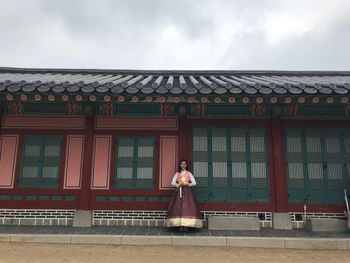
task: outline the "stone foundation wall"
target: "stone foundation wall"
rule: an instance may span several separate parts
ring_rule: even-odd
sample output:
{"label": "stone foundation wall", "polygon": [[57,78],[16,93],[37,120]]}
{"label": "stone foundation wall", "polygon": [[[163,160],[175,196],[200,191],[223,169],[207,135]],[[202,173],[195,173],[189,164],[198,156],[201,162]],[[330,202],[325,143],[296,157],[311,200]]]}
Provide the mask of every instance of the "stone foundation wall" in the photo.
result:
{"label": "stone foundation wall", "polygon": [[[123,226],[164,226],[167,212],[165,211],[134,211],[112,210],[95,210],[93,214],[93,225],[104,226],[116,226],[114,225]],[[259,218],[261,227],[272,227],[272,213],[268,212],[237,212],[215,211],[217,212],[209,211],[202,211],[202,216],[203,214],[205,226],[207,217],[211,215],[216,215],[245,217],[250,216]]]}
{"label": "stone foundation wall", "polygon": [[30,209],[0,209],[0,224],[3,225],[52,225],[52,226],[57,225],[63,225],[65,226],[73,224],[74,210],[48,210],[36,209],[38,210]]}
{"label": "stone foundation wall", "polygon": [[[333,219],[331,218],[338,219],[345,219],[346,217],[344,213],[307,213],[307,218],[320,218]],[[303,217],[303,213],[291,213],[293,212],[289,213],[293,228],[305,228],[304,220]]]}
{"label": "stone foundation wall", "polygon": [[[34,225],[43,226],[48,225],[57,226],[68,226],[73,225],[73,222],[75,210],[47,209],[0,209],[0,225]],[[107,210],[93,210],[93,225],[98,226],[164,226],[167,212],[162,210],[148,211]],[[253,217],[259,218],[261,228],[262,227],[272,227],[272,212],[247,212],[239,211],[235,212],[227,211],[202,211],[205,226],[207,217],[214,215],[218,216]],[[345,213],[307,213],[307,218],[335,218],[342,219],[346,218]],[[298,213],[292,212],[289,213],[293,228],[304,228],[303,213]]]}

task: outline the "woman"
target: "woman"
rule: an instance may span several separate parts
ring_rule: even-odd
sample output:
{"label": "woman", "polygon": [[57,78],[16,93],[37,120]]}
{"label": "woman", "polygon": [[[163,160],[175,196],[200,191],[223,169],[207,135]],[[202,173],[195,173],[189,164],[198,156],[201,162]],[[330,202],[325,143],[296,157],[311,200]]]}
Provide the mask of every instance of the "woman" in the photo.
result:
{"label": "woman", "polygon": [[187,161],[182,159],[179,163],[179,170],[174,176],[171,184],[176,188],[171,197],[168,209],[166,224],[167,227],[180,227],[180,229],[188,227],[197,228],[201,228],[203,224],[201,217],[200,212],[197,207],[194,195],[191,188],[197,184],[193,176],[190,172],[186,170],[187,166]]}

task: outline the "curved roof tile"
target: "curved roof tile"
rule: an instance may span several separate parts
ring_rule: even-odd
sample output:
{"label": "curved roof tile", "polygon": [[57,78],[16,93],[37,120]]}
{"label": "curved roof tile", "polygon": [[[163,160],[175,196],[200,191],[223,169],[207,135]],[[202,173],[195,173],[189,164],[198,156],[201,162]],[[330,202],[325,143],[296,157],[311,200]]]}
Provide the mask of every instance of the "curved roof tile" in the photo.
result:
{"label": "curved roof tile", "polygon": [[317,72],[309,71],[171,71],[109,70],[64,69],[37,69],[15,68],[0,68],[0,92],[23,92],[62,93],[66,92],[77,93],[122,94],[158,94],[193,95],[197,94],[210,95],[240,94],[244,93],[250,95],[259,94],[268,96],[288,94],[297,95],[345,95],[350,93],[350,72],[332,71]]}

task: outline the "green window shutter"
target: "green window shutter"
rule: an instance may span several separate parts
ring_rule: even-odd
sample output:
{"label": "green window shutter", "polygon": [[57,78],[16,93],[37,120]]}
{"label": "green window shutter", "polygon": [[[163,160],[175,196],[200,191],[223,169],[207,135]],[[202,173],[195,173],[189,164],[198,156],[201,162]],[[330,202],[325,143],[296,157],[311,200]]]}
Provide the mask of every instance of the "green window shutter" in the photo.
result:
{"label": "green window shutter", "polygon": [[228,163],[227,134],[227,129],[224,127],[216,127],[210,129],[210,142],[209,153],[211,153],[210,159],[211,177],[211,190],[210,194],[211,200],[220,201],[225,201],[229,199],[229,193],[228,180],[229,176],[228,169]]}
{"label": "green window shutter", "polygon": [[117,140],[116,179],[115,188],[124,189],[152,189],[154,184],[154,174],[155,152],[155,138],[150,136],[144,137],[120,136]]}
{"label": "green window shutter", "polygon": [[136,169],[136,178],[135,187],[138,189],[149,189],[153,188],[154,178],[154,174],[155,152],[155,137],[140,137],[136,139],[137,151],[137,160],[136,164],[137,166],[133,169]]}
{"label": "green window shutter", "polygon": [[341,144],[343,148],[343,153],[344,153],[343,157],[345,169],[346,181],[346,185],[350,185],[350,133],[349,131],[342,133],[344,134],[343,139],[343,143]]}
{"label": "green window shutter", "polygon": [[251,201],[265,201],[269,200],[269,191],[268,168],[267,150],[266,139],[266,133],[265,129],[259,128],[250,128],[246,133],[248,136],[249,145],[247,145],[247,151],[249,152],[248,159],[248,172],[250,179],[249,191],[248,196]]}
{"label": "green window shutter", "polygon": [[303,128],[297,129],[293,128],[287,130],[286,136],[287,148],[287,168],[288,178],[289,202],[303,202],[306,197],[309,203],[322,204],[338,204],[343,203],[343,189],[347,187],[349,175],[347,169],[347,147],[346,136],[341,128],[324,128],[320,129],[310,128]]}
{"label": "green window shutter", "polygon": [[312,203],[316,202],[321,203],[325,203],[324,194],[324,178],[325,176],[323,168],[323,151],[321,143],[321,138],[320,131],[316,129],[305,129],[305,138],[306,160],[306,164],[307,174],[308,182],[307,180],[309,201]]}
{"label": "green window shutter", "polygon": [[305,132],[306,157],[307,168],[308,174],[308,184],[310,191],[312,194],[311,198],[319,199],[323,201],[322,190],[324,187],[324,177],[322,165],[322,156],[320,131],[316,129],[306,129]]}
{"label": "green window shutter", "polygon": [[208,129],[203,127],[197,127],[193,128],[192,135],[193,140],[192,145],[193,146],[192,153],[192,161],[193,173],[197,182],[197,186],[195,187],[196,197],[199,200],[206,201],[209,197],[208,186],[209,188],[209,180],[208,157]]}
{"label": "green window shutter", "polygon": [[246,136],[245,129],[241,128],[232,128],[231,133],[231,141],[232,175],[232,190],[231,195],[233,200],[244,201],[248,200],[248,172],[247,165],[248,167],[247,148],[247,140]]}
{"label": "green window shutter", "polygon": [[45,139],[45,143],[42,147],[42,157],[43,155],[42,162],[42,172],[40,185],[44,187],[58,187],[59,183],[60,165],[61,148],[61,144],[62,138],[58,136],[47,136]]}
{"label": "green window shutter", "polygon": [[344,201],[343,190],[346,186],[346,172],[345,165],[343,168],[343,163],[341,145],[341,141],[343,141],[343,136],[340,130],[328,130],[328,132],[323,135],[324,153],[323,165],[325,176],[325,187],[327,195],[325,196],[329,203],[341,203]]}
{"label": "green window shutter", "polygon": [[306,169],[304,161],[303,150],[303,139],[302,135],[303,133],[301,129],[288,129],[285,136],[286,144],[286,158],[287,162],[286,166],[287,168],[289,199],[292,202],[303,202],[305,195],[304,186],[305,188]]}
{"label": "green window shutter", "polygon": [[63,139],[59,136],[38,136],[28,135],[24,137],[22,149],[21,166],[20,185],[21,187],[52,188],[57,188],[59,184],[59,174],[61,151],[61,141]]}
{"label": "green window shutter", "polygon": [[41,152],[42,138],[35,136],[25,136],[23,141],[22,150],[21,164],[21,168],[20,187],[37,187],[39,184],[39,179],[41,172]]}
{"label": "green window shutter", "polygon": [[257,202],[258,201],[265,202],[269,200],[269,189],[268,166],[267,154],[266,135],[265,137],[266,131],[262,128],[244,128],[238,127],[232,129],[231,136],[232,172],[232,200]]}
{"label": "green window shutter", "polygon": [[134,141],[133,137],[119,137],[117,140],[117,149],[116,172],[116,188],[127,189],[133,188],[133,178],[134,156],[135,152],[134,145]]}
{"label": "green window shutter", "polygon": [[248,162],[247,153],[247,140],[245,130],[244,128],[233,128],[231,131],[231,141],[232,175],[232,193],[231,191],[232,200],[243,201],[248,200],[248,168],[247,166]]}
{"label": "green window shutter", "polygon": [[215,202],[230,201],[238,202],[242,201],[247,202],[265,202],[269,200],[269,189],[267,151],[265,129],[255,128],[245,128],[239,127],[235,128],[225,127],[195,127],[193,130],[193,150],[192,154],[193,162],[193,171],[197,181],[196,194],[197,199]]}

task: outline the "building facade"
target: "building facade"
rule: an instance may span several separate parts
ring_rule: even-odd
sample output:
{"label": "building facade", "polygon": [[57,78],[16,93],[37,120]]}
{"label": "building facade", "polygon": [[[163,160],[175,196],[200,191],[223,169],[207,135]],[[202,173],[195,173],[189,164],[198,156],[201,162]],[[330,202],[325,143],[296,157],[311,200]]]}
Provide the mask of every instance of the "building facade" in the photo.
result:
{"label": "building facade", "polygon": [[304,203],[309,217],[344,217],[344,189],[350,185],[350,72],[210,71],[156,71],[33,69],[0,68],[1,121],[0,200],[0,224],[71,225],[76,211],[91,211],[93,225],[163,225],[171,190],[170,181],[177,168],[178,159],[187,158],[198,185],[195,190],[197,200],[205,217],[212,214],[259,217],[262,226],[271,227],[274,213],[288,213],[294,227],[301,227]]}

